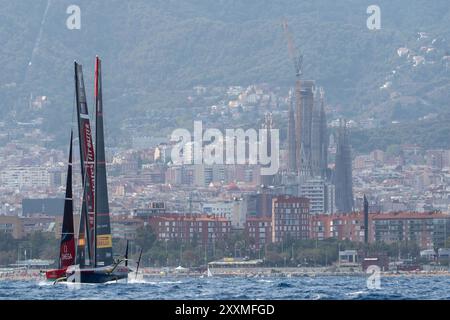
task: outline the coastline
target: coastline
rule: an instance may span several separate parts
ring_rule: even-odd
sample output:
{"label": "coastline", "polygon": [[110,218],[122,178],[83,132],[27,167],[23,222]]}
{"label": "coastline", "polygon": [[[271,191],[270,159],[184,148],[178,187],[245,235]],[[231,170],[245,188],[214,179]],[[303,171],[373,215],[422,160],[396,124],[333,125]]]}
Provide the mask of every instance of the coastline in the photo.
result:
{"label": "coastline", "polygon": [[[256,268],[218,268],[210,269],[211,273],[210,277],[234,277],[257,278],[267,278],[318,277],[368,277],[371,273],[364,272],[360,269],[355,269],[343,268],[339,269],[335,268],[281,268],[260,267]],[[182,277],[208,277],[207,272],[198,272],[192,271],[178,272],[172,268],[142,268],[139,276],[146,278]],[[10,270],[5,271],[0,269],[0,281],[46,281],[43,270],[32,269],[24,270]],[[379,276],[386,277],[398,277],[437,276],[446,277],[450,276],[450,270],[435,270],[423,271],[381,271]]]}

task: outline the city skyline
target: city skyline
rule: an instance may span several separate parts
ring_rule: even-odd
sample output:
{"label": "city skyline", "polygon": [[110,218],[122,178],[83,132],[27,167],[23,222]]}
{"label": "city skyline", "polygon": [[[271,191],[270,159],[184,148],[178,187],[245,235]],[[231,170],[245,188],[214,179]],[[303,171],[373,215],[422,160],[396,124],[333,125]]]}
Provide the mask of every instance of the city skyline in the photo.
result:
{"label": "city skyline", "polygon": [[[193,300],[414,299],[429,298],[446,299],[450,262],[450,76],[449,9],[445,0],[435,0],[431,3],[381,0],[376,4],[350,0],[344,3],[285,0],[281,3],[223,2],[217,3],[189,0],[149,3],[145,1],[67,1],[37,0],[32,3],[4,1],[0,35],[5,45],[0,57],[4,68],[0,80],[0,299],[168,299]],[[259,304],[222,305],[230,314],[280,316],[281,305],[263,302]],[[171,315],[213,317],[219,309],[206,304],[196,308],[186,301],[172,308]]]}

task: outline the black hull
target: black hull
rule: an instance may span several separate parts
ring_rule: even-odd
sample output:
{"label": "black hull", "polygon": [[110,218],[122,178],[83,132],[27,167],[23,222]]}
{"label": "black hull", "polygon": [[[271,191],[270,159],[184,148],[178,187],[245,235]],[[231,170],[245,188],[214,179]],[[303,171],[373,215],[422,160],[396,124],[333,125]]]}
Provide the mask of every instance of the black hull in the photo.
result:
{"label": "black hull", "polygon": [[[127,274],[123,275],[124,274],[113,274],[115,273],[110,274],[90,273],[92,274],[84,273],[81,276],[79,283],[86,283],[99,284],[113,281],[117,281],[122,279],[126,279],[128,276]],[[73,282],[76,282],[74,278]]]}
{"label": "black hull", "polygon": [[67,272],[67,282],[72,283],[83,283],[98,284],[126,279],[128,278],[128,274],[129,272],[128,268],[124,269],[125,268],[119,268],[121,269],[111,272],[104,268],[98,268],[94,269],[82,269],[78,271],[72,272]]}

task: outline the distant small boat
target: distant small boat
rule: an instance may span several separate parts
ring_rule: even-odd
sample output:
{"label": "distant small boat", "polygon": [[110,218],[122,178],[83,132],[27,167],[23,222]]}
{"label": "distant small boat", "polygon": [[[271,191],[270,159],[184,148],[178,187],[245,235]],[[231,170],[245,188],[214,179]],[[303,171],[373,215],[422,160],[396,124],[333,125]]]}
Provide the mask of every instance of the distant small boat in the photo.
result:
{"label": "distant small boat", "polygon": [[213,275],[209,267],[208,266],[207,273],[208,278],[209,277],[213,277]]}

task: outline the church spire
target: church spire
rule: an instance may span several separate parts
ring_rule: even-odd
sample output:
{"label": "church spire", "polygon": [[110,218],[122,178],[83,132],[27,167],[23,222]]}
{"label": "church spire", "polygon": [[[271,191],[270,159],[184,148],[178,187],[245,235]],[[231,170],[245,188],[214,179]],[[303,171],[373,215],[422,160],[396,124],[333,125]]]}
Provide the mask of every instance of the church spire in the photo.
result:
{"label": "church spire", "polygon": [[289,172],[297,172],[297,165],[296,156],[297,152],[296,148],[297,148],[295,133],[295,117],[293,105],[294,103],[293,92],[291,88],[289,91],[289,98],[288,104],[289,102],[288,119],[288,168]]}

